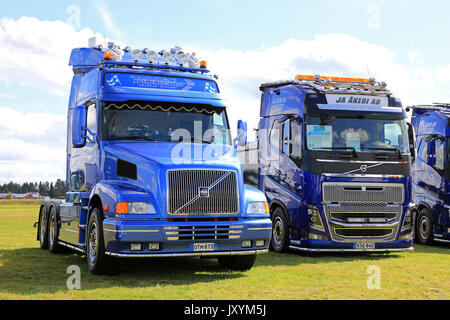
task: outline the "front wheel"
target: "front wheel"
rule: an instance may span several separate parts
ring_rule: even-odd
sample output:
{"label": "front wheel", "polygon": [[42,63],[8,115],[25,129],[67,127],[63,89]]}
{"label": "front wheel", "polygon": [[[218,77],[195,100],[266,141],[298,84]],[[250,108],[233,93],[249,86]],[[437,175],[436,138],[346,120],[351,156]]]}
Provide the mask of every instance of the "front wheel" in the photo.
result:
{"label": "front wheel", "polygon": [[433,240],[434,237],[433,232],[433,222],[431,212],[427,209],[423,208],[420,212],[417,218],[416,223],[416,237],[415,237],[418,243],[425,245],[431,244]]}
{"label": "front wheel", "polygon": [[272,231],[272,236],[270,244],[271,249],[276,252],[287,252],[289,245],[289,229],[288,224],[284,210],[278,207],[274,211],[272,217],[273,224]]}
{"label": "front wheel", "polygon": [[249,270],[253,267],[256,260],[256,255],[238,255],[234,256],[222,256],[218,257],[218,262],[221,267],[233,270],[241,271],[245,271]]}
{"label": "front wheel", "polygon": [[111,260],[105,253],[103,232],[102,221],[102,216],[100,211],[98,208],[94,208],[90,216],[87,230],[86,239],[86,256],[88,267],[89,272],[96,275],[103,274],[109,274],[112,270]]}

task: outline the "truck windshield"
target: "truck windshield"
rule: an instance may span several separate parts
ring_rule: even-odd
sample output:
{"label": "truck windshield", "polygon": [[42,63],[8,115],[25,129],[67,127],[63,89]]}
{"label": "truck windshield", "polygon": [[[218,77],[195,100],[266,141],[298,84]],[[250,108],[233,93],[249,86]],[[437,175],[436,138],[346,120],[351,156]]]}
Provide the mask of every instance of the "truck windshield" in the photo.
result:
{"label": "truck windshield", "polygon": [[393,118],[366,116],[350,116],[346,115],[319,114],[306,116],[306,132],[307,136],[306,141],[308,150],[338,150],[342,151],[351,150],[359,152],[387,152],[391,151],[401,153],[408,153],[408,138],[405,120],[401,118]]}
{"label": "truck windshield", "polygon": [[129,102],[123,103],[103,102],[103,131],[102,135],[104,140],[125,140],[148,141],[171,142],[185,142],[215,144],[231,144],[231,140],[225,108],[219,108],[203,105],[197,105],[154,102]]}

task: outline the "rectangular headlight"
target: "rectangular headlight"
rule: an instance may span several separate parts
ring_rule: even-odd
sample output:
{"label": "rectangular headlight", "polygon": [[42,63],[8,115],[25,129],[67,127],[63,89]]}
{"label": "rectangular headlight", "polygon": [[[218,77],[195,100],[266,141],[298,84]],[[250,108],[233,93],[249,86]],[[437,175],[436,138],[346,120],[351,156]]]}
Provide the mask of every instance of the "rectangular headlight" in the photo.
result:
{"label": "rectangular headlight", "polygon": [[116,213],[119,214],[156,214],[156,210],[152,204],[151,203],[141,202],[119,202],[116,206]]}
{"label": "rectangular headlight", "polygon": [[270,213],[269,206],[267,202],[266,202],[260,201],[262,202],[250,202],[248,205],[247,210],[247,214],[266,214]]}

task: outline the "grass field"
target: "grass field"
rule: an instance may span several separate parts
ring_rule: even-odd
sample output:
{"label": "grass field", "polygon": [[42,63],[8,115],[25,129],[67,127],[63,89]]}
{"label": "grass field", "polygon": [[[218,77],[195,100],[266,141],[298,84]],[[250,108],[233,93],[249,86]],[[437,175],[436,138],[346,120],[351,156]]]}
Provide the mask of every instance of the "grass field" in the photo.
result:
{"label": "grass field", "polygon": [[[84,257],[71,253],[55,255],[40,249],[36,237],[36,231],[32,226],[37,219],[38,202],[0,201],[0,299],[202,299],[232,300],[237,299],[263,299],[267,300],[304,299],[450,299],[450,245],[441,244],[430,246],[416,246],[415,252],[384,254],[280,254],[272,253],[258,257],[255,267],[247,272],[232,272],[219,268],[216,260],[206,260],[198,258],[124,261],[118,274],[113,276],[93,276],[88,273]],[[65,272],[70,265],[78,265],[81,269],[81,290],[67,290],[66,282],[70,275]],[[371,289],[367,287],[368,274],[366,269],[373,264],[381,269],[381,289]]]}

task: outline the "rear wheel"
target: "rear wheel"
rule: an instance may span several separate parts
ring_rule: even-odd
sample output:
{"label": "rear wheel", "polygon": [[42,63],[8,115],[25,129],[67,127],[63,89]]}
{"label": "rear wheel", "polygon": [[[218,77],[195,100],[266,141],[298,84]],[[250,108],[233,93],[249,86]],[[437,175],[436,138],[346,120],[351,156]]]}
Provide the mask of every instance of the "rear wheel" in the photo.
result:
{"label": "rear wheel", "polygon": [[48,247],[49,251],[53,253],[57,253],[60,252],[60,246],[58,243],[59,231],[58,224],[58,220],[55,207],[51,207],[49,215],[48,224]]}
{"label": "rear wheel", "polygon": [[283,209],[279,207],[274,210],[272,217],[273,224],[272,231],[272,236],[270,244],[271,249],[276,252],[287,252],[289,245],[289,229],[287,219]]}
{"label": "rear wheel", "polygon": [[105,253],[104,240],[103,233],[102,220],[102,216],[101,212],[99,208],[94,208],[90,216],[87,230],[86,239],[86,256],[88,267],[89,272],[96,275],[101,274],[108,274],[113,271],[112,264],[112,259],[108,257]]}
{"label": "rear wheel", "polygon": [[46,214],[46,209],[43,205],[40,211],[39,222],[39,234],[40,248],[43,249],[48,249],[48,237],[47,232],[48,228],[47,227],[47,219],[45,218]]}
{"label": "rear wheel", "polygon": [[424,208],[419,212],[419,214],[416,221],[416,233],[415,237],[418,243],[422,244],[427,245],[432,243],[434,237],[433,232],[433,224],[432,215],[431,213],[428,209]]}
{"label": "rear wheel", "polygon": [[234,256],[222,256],[218,257],[218,262],[221,267],[233,270],[241,271],[245,271],[249,270],[253,267],[256,260],[256,255],[238,255]]}

